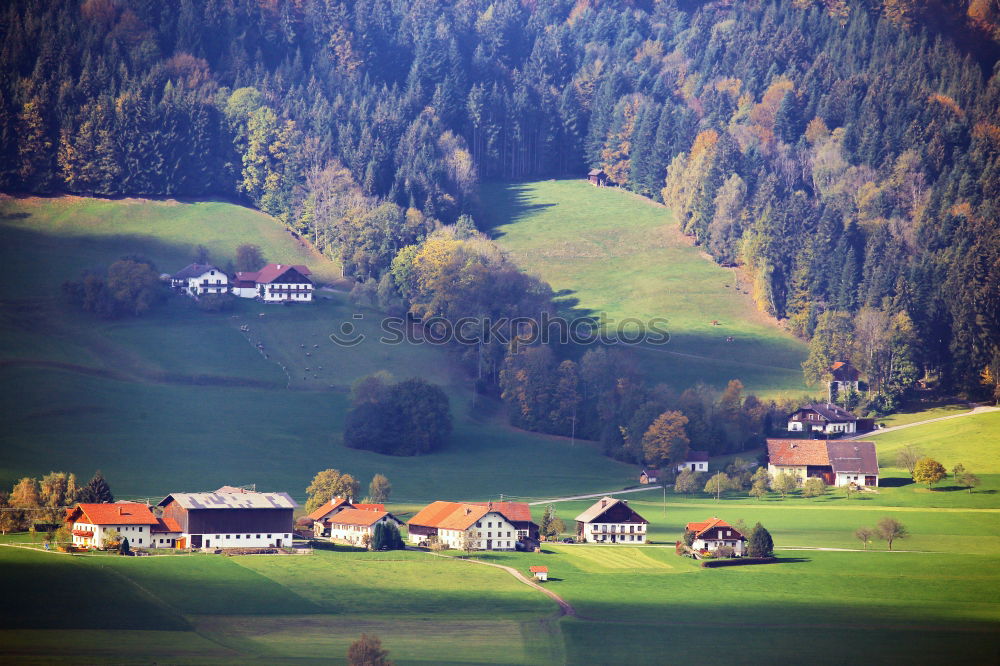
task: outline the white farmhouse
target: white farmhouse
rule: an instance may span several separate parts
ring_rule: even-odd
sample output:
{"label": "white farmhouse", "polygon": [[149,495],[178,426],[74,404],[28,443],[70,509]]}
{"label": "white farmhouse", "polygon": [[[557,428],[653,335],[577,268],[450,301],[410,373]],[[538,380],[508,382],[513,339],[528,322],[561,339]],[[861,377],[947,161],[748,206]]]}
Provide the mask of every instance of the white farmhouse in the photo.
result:
{"label": "white farmhouse", "polygon": [[117,503],[82,503],[67,511],[66,521],[71,527],[74,546],[99,548],[104,546],[106,541],[117,532],[123,537],[128,539],[130,546],[143,548],[152,546],[152,531],[159,521],[145,504],[129,502]]}
{"label": "white farmhouse", "polygon": [[577,538],[589,543],[629,543],[635,545],[645,543],[647,521],[629,506],[627,501],[605,496],[577,517]]}
{"label": "white farmhouse", "polygon": [[715,551],[722,546],[732,547],[735,555],[741,558],[745,551],[746,537],[735,528],[719,518],[712,518],[703,522],[694,522],[686,524],[686,530],[694,533],[694,539],[691,547],[696,551],[706,553]]}
{"label": "white farmhouse", "polygon": [[313,300],[314,284],[308,276],[312,273],[307,266],[299,265],[290,265],[269,263],[259,271],[237,272],[233,290],[235,295],[244,298],[255,298],[265,302],[309,302]]}
{"label": "white farmhouse", "polygon": [[336,513],[329,521],[329,536],[331,540],[343,541],[353,545],[367,546],[369,541],[373,537],[376,524],[394,524],[398,527],[404,524],[390,513],[385,511],[349,508]]}
{"label": "white farmhouse", "polygon": [[708,451],[694,450],[690,450],[685,458],[684,462],[678,464],[676,469],[678,473],[686,470],[690,470],[694,472],[708,472],[709,455]]}
{"label": "white farmhouse", "polygon": [[475,550],[515,550],[519,539],[518,529],[513,520],[509,518],[497,507],[490,503],[484,505],[441,501],[436,501],[421,510],[407,523],[410,542],[421,543],[435,536],[439,542],[452,549],[464,549],[468,544]]}
{"label": "white farmhouse", "polygon": [[804,405],[789,416],[787,429],[791,432],[817,432],[825,434],[853,434],[857,432],[857,424],[858,418],[850,412],[833,403]]}
{"label": "white farmhouse", "polygon": [[174,289],[187,295],[195,297],[208,294],[223,294],[228,293],[230,285],[228,275],[223,271],[212,265],[193,263],[170,277],[171,285]]}

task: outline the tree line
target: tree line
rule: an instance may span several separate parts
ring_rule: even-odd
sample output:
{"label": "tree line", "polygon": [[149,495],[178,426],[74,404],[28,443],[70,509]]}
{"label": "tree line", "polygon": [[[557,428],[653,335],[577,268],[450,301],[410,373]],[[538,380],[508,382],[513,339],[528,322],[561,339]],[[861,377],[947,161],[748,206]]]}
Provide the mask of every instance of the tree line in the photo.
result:
{"label": "tree line", "polygon": [[[476,199],[477,181],[579,174],[598,165],[621,187],[669,204],[687,232],[719,262],[747,267],[757,304],[836,357],[852,352],[854,341],[824,333],[835,319],[891,321],[897,332],[869,362],[880,405],[892,405],[920,374],[951,390],[981,392],[983,369],[1000,367],[1000,214],[1000,79],[995,71],[998,8],[983,0],[946,4],[932,0],[780,0],[758,3],[471,0],[457,4],[438,0],[304,0],[295,3],[182,1],[169,11],[147,0],[13,0],[0,15],[0,188],[33,192],[238,198],[271,213],[342,261],[349,276],[372,281],[384,299],[408,307],[449,305],[404,271],[435,228],[483,216]],[[542,296],[545,287],[511,279],[501,306],[519,309],[527,293]],[[507,275],[503,262],[480,257],[470,270]]]}
{"label": "tree line", "polygon": [[39,479],[24,477],[17,482],[9,493],[0,492],[0,533],[34,530],[36,525],[62,525],[65,519],[66,509],[78,503],[113,503],[115,499],[110,486],[99,470],[86,484],[80,486],[74,473],[52,472]]}

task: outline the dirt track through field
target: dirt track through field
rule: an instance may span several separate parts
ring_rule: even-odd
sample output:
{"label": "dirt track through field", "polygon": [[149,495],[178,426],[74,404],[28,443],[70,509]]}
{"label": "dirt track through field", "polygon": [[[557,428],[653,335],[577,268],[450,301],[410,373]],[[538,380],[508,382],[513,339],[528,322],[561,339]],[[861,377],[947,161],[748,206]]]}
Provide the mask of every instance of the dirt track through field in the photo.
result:
{"label": "dirt track through field", "polygon": [[430,552],[429,554],[434,556],[468,562],[493,567],[506,571],[520,582],[539,591],[553,599],[559,605],[559,610],[557,614],[557,618],[565,616],[576,617],[577,613],[573,606],[559,595],[525,576],[519,571],[509,566],[492,563],[474,559],[469,559],[457,557]]}

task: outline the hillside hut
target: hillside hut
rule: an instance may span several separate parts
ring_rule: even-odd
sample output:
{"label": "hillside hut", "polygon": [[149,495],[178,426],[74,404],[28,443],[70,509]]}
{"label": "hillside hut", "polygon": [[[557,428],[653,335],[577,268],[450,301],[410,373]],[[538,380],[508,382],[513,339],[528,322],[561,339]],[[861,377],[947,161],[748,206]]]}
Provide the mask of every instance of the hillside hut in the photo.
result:
{"label": "hillside hut", "polygon": [[588,175],[588,179],[591,184],[598,187],[603,187],[607,185],[608,178],[605,172],[602,169],[596,168],[590,171]]}

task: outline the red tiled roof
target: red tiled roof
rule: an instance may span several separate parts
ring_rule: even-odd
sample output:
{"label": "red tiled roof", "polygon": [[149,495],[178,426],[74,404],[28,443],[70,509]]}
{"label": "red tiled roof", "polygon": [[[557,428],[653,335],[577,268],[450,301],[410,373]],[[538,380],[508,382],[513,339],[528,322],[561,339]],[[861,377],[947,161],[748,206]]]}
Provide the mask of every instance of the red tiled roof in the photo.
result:
{"label": "red tiled roof", "polygon": [[487,506],[479,506],[467,504],[459,504],[456,509],[452,512],[437,525],[438,529],[459,530],[466,530],[491,511]]}
{"label": "red tiled roof", "polygon": [[156,533],[178,533],[182,532],[182,528],[179,522],[175,518],[169,517],[162,517],[157,519],[158,523],[151,528],[151,532]]}
{"label": "red tiled roof", "polygon": [[547,566],[529,566],[529,573],[547,573],[548,571]]}
{"label": "red tiled roof", "polygon": [[81,515],[87,517],[89,523],[97,525],[158,525],[158,520],[152,513],[147,505],[141,503],[127,502],[119,503],[81,503],[68,515],[67,520],[76,523],[76,517]]}
{"label": "red tiled roof", "polygon": [[821,440],[784,439],[767,439],[768,459],[772,465],[782,466],[805,465],[826,466],[830,464],[827,448],[827,441]]}
{"label": "red tiled roof", "polygon": [[717,527],[730,528],[733,527],[721,519],[713,517],[706,521],[695,523],[688,523],[686,527],[687,530],[695,532],[697,537],[698,536],[710,529]]}
{"label": "red tiled roof", "polygon": [[469,504],[481,506],[492,506],[492,509],[500,513],[508,520],[514,522],[532,522],[530,506],[526,503],[522,502],[495,502],[491,503],[481,502],[473,502]]}
{"label": "red tiled roof", "polygon": [[337,524],[344,525],[370,526],[389,514],[384,511],[365,510],[353,508],[348,508],[341,511],[331,518],[329,522],[332,525]]}
{"label": "red tiled roof", "polygon": [[329,502],[324,504],[309,514],[307,517],[313,521],[320,521],[326,517],[329,513],[346,504],[350,506],[344,498],[334,498]]}
{"label": "red tiled roof", "polygon": [[355,509],[371,511],[385,511],[385,507],[384,504],[376,503],[353,503],[352,505]]}
{"label": "red tiled roof", "polygon": [[431,527],[437,527],[440,522],[454,511],[459,506],[457,503],[444,501],[435,501],[423,508],[408,521],[409,524]]}

